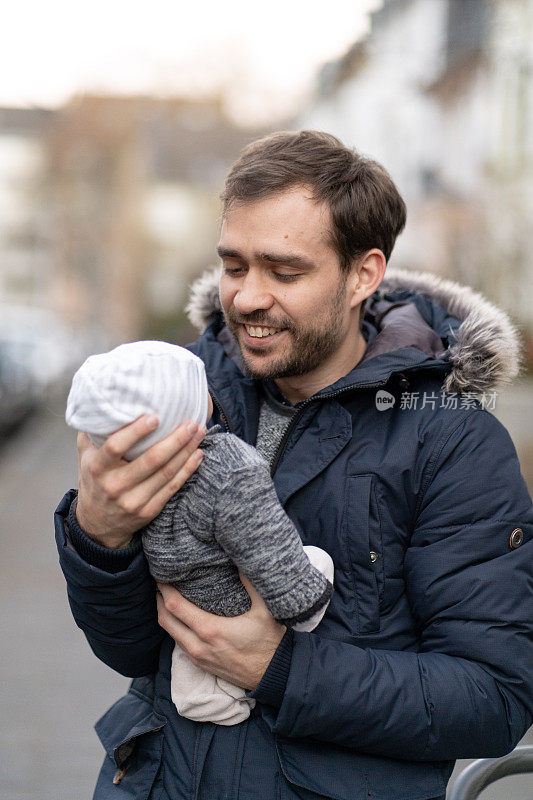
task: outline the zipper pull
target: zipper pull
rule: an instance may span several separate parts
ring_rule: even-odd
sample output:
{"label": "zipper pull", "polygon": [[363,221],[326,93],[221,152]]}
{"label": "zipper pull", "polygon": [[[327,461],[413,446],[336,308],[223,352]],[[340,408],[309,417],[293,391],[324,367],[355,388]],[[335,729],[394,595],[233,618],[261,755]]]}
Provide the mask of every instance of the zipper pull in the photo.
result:
{"label": "zipper pull", "polygon": [[125,775],[129,767],[129,764],[122,768],[118,768],[114,774],[113,779],[112,783],[116,786],[118,786],[121,782]]}

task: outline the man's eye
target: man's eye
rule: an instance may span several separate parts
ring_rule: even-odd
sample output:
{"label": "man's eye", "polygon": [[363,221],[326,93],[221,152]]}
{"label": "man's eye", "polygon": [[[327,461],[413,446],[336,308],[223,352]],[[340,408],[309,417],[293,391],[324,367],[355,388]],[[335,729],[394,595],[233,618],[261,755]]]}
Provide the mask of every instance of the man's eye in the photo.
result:
{"label": "man's eye", "polygon": [[224,266],[224,274],[231,277],[236,277],[242,274],[244,270],[243,269],[242,267],[232,267]]}
{"label": "man's eye", "polygon": [[301,276],[298,274],[292,273],[288,274],[275,272],[274,274],[278,280],[282,281],[283,282],[290,282],[296,280],[296,279]]}

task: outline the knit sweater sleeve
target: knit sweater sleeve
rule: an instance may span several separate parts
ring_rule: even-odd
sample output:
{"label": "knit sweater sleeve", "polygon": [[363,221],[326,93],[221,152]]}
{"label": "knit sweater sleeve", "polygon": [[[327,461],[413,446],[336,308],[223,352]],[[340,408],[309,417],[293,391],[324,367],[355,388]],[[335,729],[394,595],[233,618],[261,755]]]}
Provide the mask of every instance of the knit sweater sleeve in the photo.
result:
{"label": "knit sweater sleeve", "polygon": [[258,455],[242,460],[239,467],[228,471],[217,492],[214,533],[217,542],[243,574],[248,577],[274,617],[285,624],[291,625],[306,620],[327,602],[332,592],[332,585],[310,562],[304,550],[298,532],[280,504],[265,461]]}

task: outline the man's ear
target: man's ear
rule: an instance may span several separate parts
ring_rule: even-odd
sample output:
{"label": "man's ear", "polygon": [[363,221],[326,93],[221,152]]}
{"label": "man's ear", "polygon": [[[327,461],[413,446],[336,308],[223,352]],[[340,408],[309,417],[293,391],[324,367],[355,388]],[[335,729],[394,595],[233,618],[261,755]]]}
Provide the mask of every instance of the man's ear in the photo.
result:
{"label": "man's ear", "polygon": [[354,263],[348,280],[352,293],[350,301],[350,307],[354,308],[360,304],[374,293],[381,283],[384,277],[386,265],[386,260],[382,251],[376,248],[368,251]]}

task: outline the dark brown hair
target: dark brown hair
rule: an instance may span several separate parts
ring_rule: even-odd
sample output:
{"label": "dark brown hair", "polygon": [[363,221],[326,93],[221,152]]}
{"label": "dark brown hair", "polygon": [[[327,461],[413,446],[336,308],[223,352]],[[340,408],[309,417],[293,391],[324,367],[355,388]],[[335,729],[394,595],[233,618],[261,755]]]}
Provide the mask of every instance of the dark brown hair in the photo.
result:
{"label": "dark brown hair", "polygon": [[330,209],[332,219],[331,244],[339,256],[341,269],[348,271],[354,260],[373,248],[381,249],[388,261],[397,237],[405,225],[406,215],[405,204],[390,176],[380,164],[347,147],[333,135],[313,130],[274,133],[252,143],[245,148],[230,170],[221,196],[225,213],[232,205],[261,199],[299,185],[311,186],[316,202],[326,202]]}

